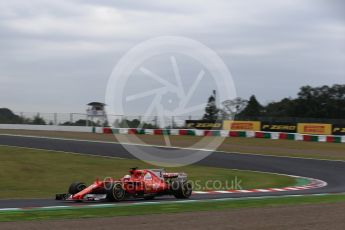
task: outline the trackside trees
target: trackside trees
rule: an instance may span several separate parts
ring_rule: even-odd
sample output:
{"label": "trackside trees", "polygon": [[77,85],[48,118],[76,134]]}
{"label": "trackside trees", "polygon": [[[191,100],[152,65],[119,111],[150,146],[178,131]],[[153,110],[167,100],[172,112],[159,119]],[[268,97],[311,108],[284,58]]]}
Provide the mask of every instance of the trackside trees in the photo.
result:
{"label": "trackside trees", "polygon": [[212,121],[216,121],[218,119],[219,109],[217,108],[216,101],[216,92],[214,89],[213,92],[211,96],[209,97],[208,102],[205,108],[205,114],[203,116],[203,120]]}
{"label": "trackside trees", "polygon": [[244,110],[239,114],[239,117],[258,117],[262,116],[264,112],[264,108],[257,100],[255,96],[256,95],[252,95],[249,99],[248,103]]}

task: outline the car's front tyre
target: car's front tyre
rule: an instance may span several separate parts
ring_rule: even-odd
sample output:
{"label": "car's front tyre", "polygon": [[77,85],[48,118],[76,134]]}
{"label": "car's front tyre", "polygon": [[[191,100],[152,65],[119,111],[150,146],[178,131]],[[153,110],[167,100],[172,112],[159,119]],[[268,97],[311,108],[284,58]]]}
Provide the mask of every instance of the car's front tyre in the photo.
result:
{"label": "car's front tyre", "polygon": [[73,195],[78,193],[83,190],[87,187],[85,183],[81,182],[75,182],[71,184],[68,190],[68,193]]}
{"label": "car's front tyre", "polygon": [[116,201],[116,202],[124,200],[126,196],[126,192],[123,187],[121,183],[114,183],[113,185],[112,183],[111,189],[107,190],[107,200],[112,201]]}

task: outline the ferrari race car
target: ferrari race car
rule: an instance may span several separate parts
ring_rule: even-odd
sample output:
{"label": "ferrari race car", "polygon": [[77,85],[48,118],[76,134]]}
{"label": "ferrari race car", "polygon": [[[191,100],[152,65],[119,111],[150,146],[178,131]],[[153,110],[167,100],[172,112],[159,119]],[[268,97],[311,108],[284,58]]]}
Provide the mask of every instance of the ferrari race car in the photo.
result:
{"label": "ferrari race car", "polygon": [[85,201],[97,201],[101,200],[116,201],[120,201],[132,198],[142,198],[147,200],[154,199],[155,196],[172,195],[179,199],[186,199],[190,197],[192,193],[192,187],[191,183],[187,181],[187,174],[183,173],[168,173],[163,169],[144,169],[140,170],[136,168],[131,168],[129,174],[118,180],[116,180],[109,178],[102,181],[97,180],[88,187],[85,183],[77,182],[72,183],[69,188],[67,194],[56,194],[56,200]]}

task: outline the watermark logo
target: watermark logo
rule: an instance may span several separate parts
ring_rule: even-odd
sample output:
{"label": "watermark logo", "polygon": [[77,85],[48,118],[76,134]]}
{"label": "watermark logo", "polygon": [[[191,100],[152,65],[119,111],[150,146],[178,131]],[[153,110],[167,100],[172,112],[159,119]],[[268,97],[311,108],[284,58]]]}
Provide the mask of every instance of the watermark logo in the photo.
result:
{"label": "watermark logo", "polygon": [[[238,190],[242,190],[243,183],[242,179],[235,176],[234,178],[225,180],[220,180],[216,179],[212,180],[189,180],[183,181],[194,191],[221,191]],[[153,183],[150,179],[150,183],[146,184],[147,183],[134,183],[127,181],[113,181],[110,176],[103,179],[103,185],[105,190],[111,190],[114,184],[121,184],[122,188],[129,191],[142,190],[147,191],[151,189],[157,189],[160,185]],[[172,190],[176,190],[180,187],[180,183],[172,183],[172,181],[167,182]]]}
{"label": "watermark logo", "polygon": [[[128,51],[118,62],[113,70],[108,82],[105,101],[108,106],[107,110],[109,125],[119,124],[119,117],[113,114],[129,116],[132,112],[138,114],[133,108],[139,109],[141,116],[137,118],[137,129],[148,128],[149,119],[155,118],[154,127],[166,128],[170,129],[177,125],[182,125],[189,114],[203,114],[206,106],[206,101],[211,92],[217,92],[216,100],[220,102],[231,99],[236,98],[235,85],[229,70],[220,57],[211,49],[199,42],[185,37],[165,36],[151,39],[137,45]],[[123,144],[127,151],[143,161],[153,164],[166,167],[187,165],[200,161],[209,155],[212,151],[188,150],[173,148],[162,148]],[[211,140],[202,137],[197,143],[191,143],[189,148],[215,150],[223,141],[225,137],[218,137]],[[114,134],[121,143],[130,143],[127,135]],[[164,135],[164,140],[167,147],[171,146],[170,135]],[[131,136],[132,141],[134,137],[136,143],[145,144],[138,136]],[[158,66],[160,71],[152,70]],[[201,97],[204,102],[199,102]],[[170,133],[175,132],[171,129]]]}

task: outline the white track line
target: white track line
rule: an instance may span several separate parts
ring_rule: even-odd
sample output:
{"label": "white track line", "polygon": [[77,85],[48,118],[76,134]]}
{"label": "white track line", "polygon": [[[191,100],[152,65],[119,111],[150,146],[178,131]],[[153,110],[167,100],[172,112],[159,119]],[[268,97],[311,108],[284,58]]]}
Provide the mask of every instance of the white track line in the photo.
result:
{"label": "white track line", "polygon": [[[70,154],[77,155],[86,156],[97,157],[115,159],[128,159],[126,158],[117,157],[111,156],[107,156],[91,154],[84,153],[70,152],[58,150],[53,150],[37,148],[25,147],[20,146],[4,145],[0,145],[0,146],[4,146],[9,147],[27,149],[36,150],[52,152],[57,152]],[[309,180],[316,181],[319,183],[317,184],[323,183],[323,185],[318,187],[316,188],[323,187],[327,186],[327,182],[312,178],[302,177],[294,175],[284,174],[270,172],[256,171],[252,170],[248,170],[230,169],[232,170],[239,171],[243,171],[259,173],[265,173],[274,175],[278,175],[291,177],[298,178],[303,178]],[[312,186],[308,185],[304,185],[306,186],[302,186],[306,189],[311,189],[316,187]],[[209,193],[201,191],[195,191],[201,193],[194,193],[197,194],[209,194]],[[236,190],[242,193],[245,192],[252,192],[247,190],[242,191],[240,190]],[[294,189],[295,187],[290,190],[303,190],[301,189]],[[273,188],[271,189],[275,189],[277,188]],[[287,190],[282,190],[285,191]]]}
{"label": "white track line", "polygon": [[[304,194],[292,195],[270,196],[255,196],[251,197],[229,198],[218,198],[203,200],[185,200],[167,201],[145,202],[138,202],[127,204],[129,203],[123,204],[94,204],[78,206],[73,205],[69,206],[55,206],[55,209],[71,209],[86,208],[91,208],[114,207],[122,207],[136,205],[140,206],[151,205],[173,204],[174,203],[198,203],[217,202],[234,200],[265,199],[276,199],[294,197],[304,197],[334,195],[345,195],[345,193],[339,193],[335,194],[327,193],[323,193],[321,194]],[[54,209],[52,206],[47,206],[45,207],[20,208],[0,208],[0,212],[23,211],[32,211],[39,210]]]}
{"label": "white track line", "polygon": [[[296,191],[308,189],[318,188],[327,186],[327,182],[312,178],[301,177],[294,175],[283,174],[267,172],[248,170],[240,170],[243,171],[248,171],[253,172],[274,174],[306,179],[314,182],[311,183],[316,183],[316,186],[307,185],[303,186],[295,186],[283,188],[254,189],[249,190],[215,191],[194,191],[193,194],[203,194],[226,193],[241,193],[264,192],[273,192],[292,191]],[[155,145],[146,145],[127,143],[122,143],[102,141],[82,140],[77,139],[59,138],[55,138],[39,136],[20,135],[4,134],[0,134],[0,135],[7,136],[24,137],[35,138],[48,139],[70,141],[74,141],[112,144],[123,145],[123,144],[128,145],[146,146],[168,148],[183,149],[187,150],[210,151],[214,151],[205,149],[186,148],[180,147],[171,147]],[[8,145],[0,145],[1,146],[5,146],[19,148],[48,151],[55,152],[69,153],[70,154],[87,156],[100,157],[106,158],[125,159],[125,158],[106,156],[91,154],[71,152],[64,151],[58,150],[59,151],[54,150],[50,150],[38,148],[34,148]],[[236,154],[267,156],[274,157],[284,157],[282,156],[276,156],[246,153],[240,153],[236,152]],[[309,158],[287,157],[288,158],[309,159]],[[215,151],[218,152],[231,153],[224,151]],[[337,160],[324,160],[327,161],[339,161]],[[321,159],[316,159],[310,158],[311,160],[319,160]],[[345,162],[345,161],[340,160],[341,162]],[[234,170],[239,170],[237,169],[231,169]]]}
{"label": "white track line", "polygon": [[[219,150],[202,149],[172,146],[153,145],[147,144],[125,143],[114,142],[108,141],[99,141],[93,140],[79,139],[67,138],[51,137],[39,136],[29,135],[7,134],[0,134],[0,136],[6,136],[25,137],[36,138],[47,139],[71,141],[87,142],[96,143],[104,143],[108,144],[127,145],[140,146],[149,147],[156,147],[160,148],[179,149],[190,150],[201,151],[216,152],[229,153],[247,155],[256,155],[266,157],[290,158],[295,159],[303,159],[321,161],[341,162],[345,162],[345,160],[337,160],[317,158],[300,157],[286,156],[282,156],[266,154],[249,153],[239,152],[230,152]],[[123,134],[126,135],[132,135],[130,134]]]}
{"label": "white track line", "polygon": [[[88,142],[95,143],[101,143],[121,145],[124,143],[103,141],[81,140],[77,139],[61,138],[50,137],[38,136],[25,135],[7,134],[0,134],[5,136],[26,137],[32,138],[49,139],[57,140],[72,141]],[[37,148],[24,147],[20,146],[6,145],[0,145],[0,146],[4,146],[20,148],[37,150],[66,153],[77,155],[97,157],[107,158],[120,159],[128,159],[126,158],[117,157],[111,156],[107,156],[92,154],[72,152],[63,151],[59,150],[53,150]],[[302,177],[294,175],[268,172],[258,171],[252,170],[248,170],[230,169],[232,170],[252,172],[261,173],[266,173],[275,175],[290,176],[288,177],[302,178],[313,181],[316,181],[319,185],[317,188],[327,186],[327,182],[312,178]],[[190,150],[209,151],[214,151],[210,150],[190,148],[176,147],[171,147],[155,145],[143,145],[139,144],[125,143],[125,145],[148,146],[155,147],[170,148]],[[245,153],[245,155],[271,156],[269,155],[254,154],[250,154]],[[196,191],[196,194],[209,194],[209,193],[201,191]],[[238,190],[242,193],[248,193],[253,192],[248,190],[242,190],[244,191]],[[297,189],[293,186],[290,190],[296,191],[301,189]],[[311,189],[316,187],[308,185],[310,187],[304,189]],[[215,151],[218,152],[230,153],[232,152],[220,151]],[[275,189],[283,189],[281,188],[272,188]],[[306,158],[299,158],[301,159],[308,159]],[[244,154],[242,153],[235,153],[238,154]],[[299,157],[290,157],[293,158],[297,158]],[[310,160],[315,160],[314,158]],[[340,162],[345,162],[344,160]],[[287,191],[286,189],[282,191]]]}

